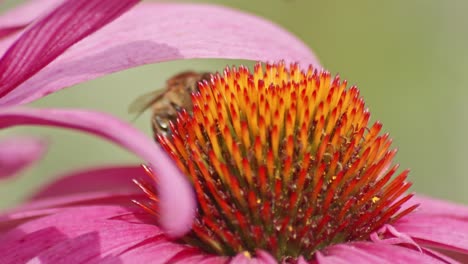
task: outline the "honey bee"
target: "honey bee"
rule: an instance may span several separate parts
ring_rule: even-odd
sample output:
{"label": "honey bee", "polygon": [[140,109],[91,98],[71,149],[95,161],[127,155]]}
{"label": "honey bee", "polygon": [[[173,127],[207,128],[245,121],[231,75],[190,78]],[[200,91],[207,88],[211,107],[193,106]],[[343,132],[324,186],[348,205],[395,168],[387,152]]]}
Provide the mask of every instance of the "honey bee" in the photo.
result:
{"label": "honey bee", "polygon": [[176,120],[178,112],[184,109],[190,113],[193,107],[191,99],[191,93],[198,91],[198,82],[205,80],[210,80],[211,74],[206,72],[200,73],[192,71],[185,71],[174,76],[167,80],[165,88],[147,93],[140,96],[133,101],[129,107],[129,113],[135,113],[139,115],[149,108],[152,108],[152,114],[151,123],[153,132],[155,137],[159,135],[166,136],[170,136],[170,121],[174,122]]}

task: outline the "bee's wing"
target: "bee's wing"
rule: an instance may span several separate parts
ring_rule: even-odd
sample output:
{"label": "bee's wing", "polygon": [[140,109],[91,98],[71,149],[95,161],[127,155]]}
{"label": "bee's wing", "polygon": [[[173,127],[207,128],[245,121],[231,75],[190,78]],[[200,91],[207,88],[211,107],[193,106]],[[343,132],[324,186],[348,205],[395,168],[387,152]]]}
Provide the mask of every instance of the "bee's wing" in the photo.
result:
{"label": "bee's wing", "polygon": [[166,89],[161,89],[155,91],[149,92],[145,94],[141,95],[134,100],[132,102],[129,106],[127,111],[131,114],[137,114],[137,118],[140,115],[152,105],[163,97],[166,92]]}

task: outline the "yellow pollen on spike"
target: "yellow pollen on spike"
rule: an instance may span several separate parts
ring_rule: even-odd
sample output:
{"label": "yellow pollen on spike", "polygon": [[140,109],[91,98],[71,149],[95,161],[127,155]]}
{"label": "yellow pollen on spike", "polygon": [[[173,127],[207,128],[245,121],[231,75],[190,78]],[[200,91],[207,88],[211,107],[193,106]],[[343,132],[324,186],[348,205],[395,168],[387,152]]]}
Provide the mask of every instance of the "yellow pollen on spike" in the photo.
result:
{"label": "yellow pollen on spike", "polygon": [[[267,251],[280,262],[303,257],[310,261],[318,250],[332,244],[369,239],[371,233],[412,211],[416,207],[411,207],[396,215],[404,202],[412,197],[404,193],[411,185],[406,180],[407,170],[392,178],[398,167],[391,164],[396,152],[390,148],[391,140],[388,134],[381,135],[382,123],[369,124],[370,115],[356,87],[347,88],[347,82],[310,66],[303,71],[297,64],[287,65],[281,63],[264,65],[257,62],[252,73],[245,66],[228,68],[222,74],[213,74],[211,80],[199,84],[198,91],[192,94],[193,111],[179,113],[177,121],[171,124],[171,134],[166,137],[159,134],[158,141],[193,184],[199,206],[192,230],[182,240],[211,254],[234,256],[240,253],[250,258],[260,250]],[[154,206],[156,196],[148,185],[137,182],[152,203],[137,202],[149,213],[153,214],[158,211]]]}

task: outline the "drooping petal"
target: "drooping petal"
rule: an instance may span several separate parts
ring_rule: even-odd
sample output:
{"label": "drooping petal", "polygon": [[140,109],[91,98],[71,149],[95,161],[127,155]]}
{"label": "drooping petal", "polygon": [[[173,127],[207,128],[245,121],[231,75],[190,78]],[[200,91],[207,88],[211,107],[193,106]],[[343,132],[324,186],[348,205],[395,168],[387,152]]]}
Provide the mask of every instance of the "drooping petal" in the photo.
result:
{"label": "drooping petal", "polygon": [[234,264],[274,264],[278,262],[271,256],[267,253],[263,251],[259,251],[260,255],[256,257],[252,257],[243,252],[239,253],[234,257],[232,259],[229,263]]}
{"label": "drooping petal", "polygon": [[132,209],[114,206],[89,206],[64,209],[59,213],[31,221],[20,226],[3,235],[0,239],[0,252],[2,252],[2,260],[6,263],[24,263],[33,258],[42,263],[60,263],[95,262],[109,255],[119,254],[131,248],[152,237],[162,236],[162,231],[146,217],[145,213],[134,211]]}
{"label": "drooping petal", "polygon": [[468,220],[468,205],[456,204],[458,203],[441,200],[420,195],[416,195],[404,206],[408,207],[414,204],[418,204],[420,205],[414,213],[420,214],[437,215],[443,215],[456,217],[461,218]]}
{"label": "drooping petal", "polygon": [[226,263],[228,258],[223,256],[209,255],[194,247],[179,243],[175,243],[162,236],[149,239],[138,245],[138,246],[124,252],[123,254],[110,256],[100,261],[103,264],[110,264],[118,262],[127,263],[150,263],[154,264],[173,263],[196,264],[203,263],[222,264]]}
{"label": "drooping petal", "polygon": [[63,195],[67,195],[100,191],[106,191],[110,192],[115,191],[126,191],[138,193],[139,191],[138,187],[131,180],[147,177],[141,166],[136,165],[122,166],[99,167],[95,168],[83,169],[60,176],[56,180],[40,189],[32,198],[34,200],[50,197],[55,197]]}
{"label": "drooping petal", "polygon": [[400,232],[406,233],[422,244],[443,249],[447,251],[454,251],[460,254],[465,254],[468,258],[468,206],[418,195],[413,198],[406,206],[412,206],[413,203],[420,204],[419,208],[413,213],[406,216],[394,224],[394,227]]}
{"label": "drooping petal", "polygon": [[258,259],[264,262],[262,263],[269,264],[275,264],[277,262],[273,256],[266,251],[262,250],[257,250],[256,253],[257,259]]}
{"label": "drooping petal", "polygon": [[63,88],[110,73],[144,64],[171,60],[193,58],[223,58],[276,61],[283,59],[287,62],[299,62],[305,65],[311,64],[319,65],[317,59],[307,46],[296,37],[275,24],[255,16],[227,8],[210,5],[180,4],[142,3],[115,21],[71,48],[56,60],[32,78],[24,83],[0,100],[0,105],[10,105],[30,102],[36,99]]}
{"label": "drooping petal", "polygon": [[[370,264],[377,263],[382,264],[405,263],[421,263],[436,264],[447,263],[447,262],[430,254],[416,250],[401,246],[381,243],[380,244],[369,242],[353,242],[355,243],[341,244],[328,247],[316,254],[316,260],[318,264],[348,264],[358,263],[363,264]],[[452,263],[456,263],[454,260]]]}
{"label": "drooping petal", "polygon": [[24,28],[35,19],[42,15],[53,8],[64,0],[31,0],[26,3],[20,5],[0,15],[0,39],[8,35]]}
{"label": "drooping petal", "polygon": [[16,32],[25,28],[27,26],[25,25],[20,25],[16,26],[12,26],[2,27],[0,29],[0,39],[4,38]]}
{"label": "drooping petal", "polygon": [[452,264],[455,263],[468,263],[468,255],[453,251],[448,251],[438,248],[437,251],[432,249],[426,248],[422,248],[424,251],[430,254],[447,262]]}
{"label": "drooping petal", "polygon": [[96,112],[80,110],[42,109],[14,108],[0,108],[0,128],[21,125],[35,125],[54,126],[78,130],[97,135],[113,142],[138,155],[151,164],[158,179],[158,195],[160,199],[160,211],[161,215],[160,224],[170,236],[178,236],[182,235],[190,229],[195,212],[195,202],[192,188],[185,177],[161,148],[141,132],[125,123],[120,121],[109,115]]}
{"label": "drooping petal", "polygon": [[33,163],[42,157],[45,152],[47,144],[44,140],[35,138],[21,137],[17,137],[11,138],[4,139],[0,141],[0,178],[6,178],[12,176]]}
{"label": "drooping petal", "polygon": [[[306,261],[304,257],[303,256],[299,256],[299,258],[297,260],[297,264],[306,264],[311,263],[315,264],[316,262],[315,260],[310,262]],[[323,257],[323,255],[319,252],[316,253],[318,254],[317,258],[319,257]],[[339,262],[335,263],[333,264],[339,264]]]}
{"label": "drooping petal", "polygon": [[372,241],[378,244],[382,244],[403,245],[407,247],[410,247],[418,251],[423,252],[448,263],[452,263],[453,259],[457,260],[461,257],[453,251],[444,251],[439,248],[435,251],[428,248],[421,246],[426,243],[417,243],[412,237],[405,233],[400,232],[393,226],[386,224],[381,229],[374,233],[370,237]]}
{"label": "drooping petal", "polygon": [[413,238],[420,244],[433,247],[440,248],[447,250],[460,252],[468,255],[468,218],[463,219],[449,214],[420,214],[414,213],[406,216],[395,223],[394,226],[399,232],[405,233]]}
{"label": "drooping petal", "polygon": [[139,198],[143,197],[141,193],[130,192],[124,191],[120,192],[114,191],[111,192],[107,191],[101,191],[99,192],[81,193],[41,199],[36,201],[29,202],[19,207],[14,208],[14,212],[19,212],[21,213],[26,212],[29,210],[34,210],[52,208],[74,206],[78,205],[97,204],[111,204],[126,205],[133,204],[132,199]]}
{"label": "drooping petal", "polygon": [[94,193],[77,194],[43,199],[31,202],[3,213],[0,216],[0,233],[13,228],[29,220],[58,212],[66,207],[92,205],[109,205],[130,206],[134,206],[133,200],[138,199],[142,199],[142,193],[110,192],[92,192]]}
{"label": "drooping petal", "polygon": [[32,24],[6,52],[0,60],[0,97],[3,97],[44,67],[75,43],[112,21],[140,1],[137,0],[75,0],[73,1],[66,1],[44,17]]}

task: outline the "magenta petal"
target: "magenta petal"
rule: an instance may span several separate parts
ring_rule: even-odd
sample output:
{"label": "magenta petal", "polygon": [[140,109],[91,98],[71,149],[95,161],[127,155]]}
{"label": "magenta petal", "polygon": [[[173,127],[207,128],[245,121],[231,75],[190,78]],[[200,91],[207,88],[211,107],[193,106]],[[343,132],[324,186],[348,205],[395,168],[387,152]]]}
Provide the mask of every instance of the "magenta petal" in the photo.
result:
{"label": "magenta petal", "polygon": [[47,143],[43,140],[34,138],[18,137],[12,138],[4,139],[0,141],[0,179],[12,176],[29,165],[30,165],[42,157],[45,152]]}
{"label": "magenta petal", "polygon": [[420,195],[416,195],[410,200],[408,202],[406,206],[408,207],[414,204],[419,204],[419,206],[414,213],[420,214],[439,215],[443,215],[462,218],[468,220],[468,206],[466,205],[459,204],[452,202],[441,200]]}
{"label": "magenta petal", "polygon": [[439,258],[447,263],[455,264],[456,263],[468,263],[468,255],[452,251],[447,251],[440,249],[434,250],[427,248],[422,248],[426,253],[431,254],[435,257]]}
{"label": "magenta petal", "polygon": [[135,153],[151,164],[158,179],[158,186],[160,202],[160,224],[170,236],[179,236],[190,230],[195,213],[195,202],[193,190],[185,177],[163,150],[148,137],[141,132],[109,115],[96,112],[79,110],[42,109],[14,108],[0,108],[0,128],[21,125],[37,125],[54,126],[79,130],[94,134],[109,140]]}
{"label": "magenta petal", "polygon": [[127,251],[122,254],[109,257],[100,261],[101,264],[109,264],[118,262],[127,263],[150,263],[154,264],[173,263],[195,264],[204,263],[213,263],[221,264],[226,263],[226,257],[210,255],[208,255],[197,249],[190,246],[179,243],[175,243],[162,236],[149,239]]}
{"label": "magenta petal", "polygon": [[112,166],[110,167],[102,167],[87,169],[69,173],[59,177],[56,180],[42,188],[32,197],[33,200],[63,195],[68,195],[89,192],[106,191],[110,192],[115,191],[125,191],[138,193],[139,189],[131,180],[134,179],[146,178],[147,176],[141,166]]}
{"label": "magenta petal", "polygon": [[354,242],[356,243],[341,244],[328,247],[321,251],[321,254],[317,254],[317,263],[322,264],[349,263],[372,264],[377,263],[381,264],[406,263],[422,263],[433,264],[448,263],[429,254],[397,245],[380,244],[369,242]]}
{"label": "magenta petal", "polygon": [[71,48],[56,60],[36,75],[0,100],[0,104],[11,105],[29,102],[66,87],[110,73],[144,64],[180,59],[195,58],[224,58],[275,61],[283,59],[287,62],[299,62],[304,65],[313,64],[319,66],[318,61],[308,47],[296,37],[275,24],[255,16],[235,10],[211,5],[181,4],[166,4],[145,2],[137,6],[98,32],[91,35]]}
{"label": "magenta petal", "polygon": [[24,3],[13,8],[8,10],[0,15],[0,28],[21,25],[27,24],[42,15],[51,10],[59,4],[65,0],[29,0]]}
{"label": "magenta petal", "polygon": [[[341,257],[330,255],[332,256],[324,256],[321,252],[317,252],[315,255],[316,259],[316,263],[321,264],[353,264],[355,260],[351,260],[349,261],[345,258],[339,258]],[[309,262],[305,261],[302,257],[298,260],[298,264],[304,264]],[[367,263],[369,262],[364,262],[364,264]]]}
{"label": "magenta petal", "polygon": [[[100,263],[103,258],[110,255],[118,254],[126,249],[134,247],[153,233],[147,230],[139,228],[133,228],[133,226],[126,226],[118,225],[106,227],[103,232],[103,227],[97,226],[101,230],[97,230],[82,235],[75,238],[66,240],[55,245],[41,252],[33,260],[38,260],[38,263]],[[157,255],[152,256],[157,258]],[[139,263],[137,262],[129,262],[132,263]]]}
{"label": "magenta petal", "polygon": [[[301,264],[316,263],[316,261],[312,262],[310,262],[306,261],[304,257],[303,256],[299,256],[298,260],[297,258],[297,263],[295,264]],[[323,255],[319,252],[315,253],[317,254],[317,258],[323,257]],[[339,263],[334,263],[337,264]]]}
{"label": "magenta petal", "polygon": [[[356,263],[369,264],[373,263],[386,264],[390,264],[392,263],[391,259],[383,259],[369,252],[360,249],[356,247],[354,243],[350,244],[341,244],[333,246],[328,247],[316,254],[316,260],[318,264],[351,264]],[[381,247],[384,248],[384,246]]]}
{"label": "magenta petal", "polygon": [[[394,227],[400,232],[406,233],[412,237],[421,244],[444,249],[448,251],[455,251],[463,254],[468,255],[468,206],[422,196],[416,196],[409,202],[420,204],[419,208],[414,212],[404,217],[394,224]],[[411,204],[406,205],[411,207]]]}
{"label": "magenta petal", "polygon": [[26,3],[7,11],[0,16],[0,39],[10,34],[22,29],[45,12],[50,10],[64,0],[31,0]]}
{"label": "magenta petal", "polygon": [[270,254],[266,251],[262,250],[257,250],[256,253],[257,259],[259,259],[263,261],[263,263],[268,264],[273,264],[277,263],[276,259]]}
{"label": "magenta petal", "polygon": [[135,214],[128,209],[114,206],[89,206],[64,209],[59,213],[31,221],[3,235],[0,239],[0,252],[2,252],[2,260],[6,263],[24,263],[34,257],[38,257],[39,262],[50,263],[71,263],[95,261],[110,254],[119,254],[151,237],[163,234],[156,225],[140,221],[141,215],[125,221],[121,216]]}
{"label": "magenta petal", "polygon": [[414,213],[406,216],[395,223],[394,227],[400,232],[406,233],[418,242],[423,245],[441,248],[448,250],[461,252],[468,255],[468,218],[463,219],[456,216],[447,215],[423,214],[418,214]]}
{"label": "magenta petal", "polygon": [[98,192],[94,193],[78,194],[38,200],[27,204],[4,213],[0,215],[0,232],[13,228],[26,221],[36,218],[56,213],[65,207],[89,205],[108,205],[131,206],[135,206],[132,200],[137,199],[142,199],[144,196],[140,193],[137,194],[133,193]]}
{"label": "magenta petal", "polygon": [[17,26],[1,27],[0,30],[0,39],[4,38],[16,32],[25,28],[27,26],[25,25],[19,25]]}
{"label": "magenta petal", "polygon": [[137,0],[76,0],[72,1],[66,1],[40,20],[32,24],[8,50],[3,56],[0,61],[0,97],[4,96],[44,67],[71,46],[83,38],[96,31],[122,14],[139,1]]}
{"label": "magenta petal", "polygon": [[239,253],[228,263],[235,264],[274,264],[278,262],[269,254],[265,251],[261,250],[256,251],[257,256],[256,257],[246,256],[244,252]]}

